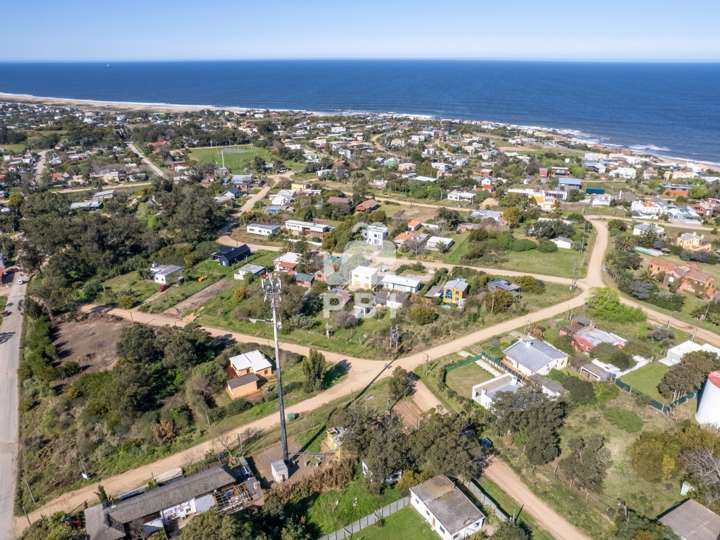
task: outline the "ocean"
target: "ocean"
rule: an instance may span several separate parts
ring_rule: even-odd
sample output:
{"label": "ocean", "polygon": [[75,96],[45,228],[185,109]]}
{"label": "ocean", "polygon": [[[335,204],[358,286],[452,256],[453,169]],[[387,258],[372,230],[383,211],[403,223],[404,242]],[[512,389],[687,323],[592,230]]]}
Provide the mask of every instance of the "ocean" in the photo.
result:
{"label": "ocean", "polygon": [[572,130],[598,142],[628,146],[670,156],[720,162],[720,64],[607,63],[416,60],[261,60],[248,61],[137,62],[105,63],[0,63],[0,91],[45,96],[115,101],[148,102],[305,110],[327,112],[369,111],[431,115],[443,118],[486,120]]}

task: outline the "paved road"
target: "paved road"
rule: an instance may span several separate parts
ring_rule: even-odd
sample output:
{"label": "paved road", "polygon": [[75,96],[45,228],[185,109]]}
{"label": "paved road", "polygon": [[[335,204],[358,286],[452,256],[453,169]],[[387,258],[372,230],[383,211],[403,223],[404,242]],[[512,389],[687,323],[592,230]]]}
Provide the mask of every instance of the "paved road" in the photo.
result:
{"label": "paved road", "polygon": [[25,297],[26,285],[20,285],[16,279],[10,289],[8,300],[10,315],[4,319],[0,328],[0,485],[3,489],[0,493],[0,540],[10,540],[15,538],[13,526],[14,520],[14,503],[17,472],[18,428],[18,384],[17,371],[19,363],[23,318],[18,309],[18,302]]}
{"label": "paved road", "polygon": [[166,178],[166,173],[157,165],[148,158],[142,151],[138,149],[134,143],[129,142],[128,145],[129,149],[137,155],[156,175],[162,178]]}

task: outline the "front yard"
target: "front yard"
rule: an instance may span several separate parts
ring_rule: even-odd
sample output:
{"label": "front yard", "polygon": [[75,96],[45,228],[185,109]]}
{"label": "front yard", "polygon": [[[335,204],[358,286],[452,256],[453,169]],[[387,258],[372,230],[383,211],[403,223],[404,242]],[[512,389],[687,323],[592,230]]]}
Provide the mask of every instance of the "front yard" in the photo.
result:
{"label": "front yard", "polygon": [[655,400],[661,403],[667,403],[667,400],[661,396],[657,389],[658,385],[669,368],[669,367],[658,362],[654,362],[642,367],[623,376],[620,380],[629,385],[639,392],[651,399]]}

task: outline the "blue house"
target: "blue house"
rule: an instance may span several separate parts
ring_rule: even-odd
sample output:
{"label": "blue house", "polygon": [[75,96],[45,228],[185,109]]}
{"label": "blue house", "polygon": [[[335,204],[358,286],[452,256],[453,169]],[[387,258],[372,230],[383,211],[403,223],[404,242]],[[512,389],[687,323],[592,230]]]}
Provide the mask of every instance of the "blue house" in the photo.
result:
{"label": "blue house", "polygon": [[564,178],[560,178],[558,182],[558,187],[565,189],[576,189],[580,190],[582,187],[582,180],[575,178],[569,177]]}

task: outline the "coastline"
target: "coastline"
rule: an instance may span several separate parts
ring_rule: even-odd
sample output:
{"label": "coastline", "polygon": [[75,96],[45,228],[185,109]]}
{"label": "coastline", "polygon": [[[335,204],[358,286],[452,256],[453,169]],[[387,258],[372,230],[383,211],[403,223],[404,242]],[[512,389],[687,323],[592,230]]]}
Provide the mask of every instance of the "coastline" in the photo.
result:
{"label": "coastline", "polygon": [[564,139],[569,142],[582,143],[606,152],[621,152],[636,156],[649,156],[657,159],[664,163],[682,166],[691,164],[705,167],[720,174],[720,162],[666,155],[658,152],[671,150],[639,143],[632,145],[624,145],[598,141],[598,137],[572,128],[558,128],[542,126],[513,124],[508,122],[439,117],[433,115],[392,112],[374,112],[357,110],[339,111],[317,111],[289,108],[267,108],[194,104],[181,104],[158,102],[145,102],[117,101],[56,97],[4,92],[0,92],[0,101],[52,105],[87,107],[98,110],[109,111],[115,110],[176,113],[187,112],[196,112],[205,110],[244,113],[250,111],[265,111],[287,113],[310,114],[321,116],[356,116],[360,115],[401,117],[414,119],[448,121],[475,124],[485,123],[502,127],[537,130]]}

